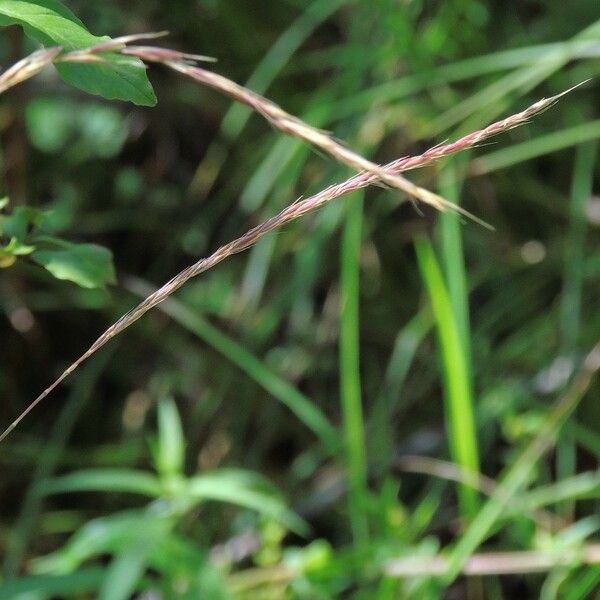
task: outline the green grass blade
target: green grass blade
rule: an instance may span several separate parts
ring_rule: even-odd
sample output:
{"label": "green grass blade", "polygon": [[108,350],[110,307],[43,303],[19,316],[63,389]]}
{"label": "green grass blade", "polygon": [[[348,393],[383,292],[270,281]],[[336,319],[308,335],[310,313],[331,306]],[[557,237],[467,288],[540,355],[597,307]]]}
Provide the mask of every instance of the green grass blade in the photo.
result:
{"label": "green grass blade", "polygon": [[163,398],[158,405],[158,423],[159,443],[157,449],[155,458],[157,471],[164,477],[168,477],[182,475],[185,461],[185,438],[179,413],[176,404],[172,398]]}
{"label": "green grass blade", "polygon": [[366,515],[367,475],[367,465],[360,376],[359,329],[360,250],[362,241],[363,193],[359,192],[348,198],[346,219],[343,234],[341,264],[340,380],[340,387],[349,487],[349,510],[351,525],[355,543],[364,543],[368,537],[368,523]]}
{"label": "green grass blade", "polygon": [[[470,343],[471,337],[470,328],[467,279],[464,258],[461,229],[461,222],[459,214],[452,211],[441,213],[440,219],[442,252],[444,269],[450,299],[460,333],[461,342],[464,348],[469,368],[471,361],[471,354]],[[451,202],[459,205],[460,191],[459,172],[464,164],[464,156],[454,158],[446,167],[440,176],[440,194]]]}
{"label": "green grass blade", "polygon": [[[585,206],[592,194],[597,143],[589,142],[578,147],[575,162],[574,173],[571,191],[569,229],[566,242],[563,283],[563,291],[560,304],[561,354],[574,360],[579,337],[583,275],[584,246],[586,231],[586,221]],[[573,431],[565,431],[557,447],[557,475],[559,479],[567,479],[576,473],[576,443]],[[572,518],[575,510],[574,502],[567,499],[560,507],[564,518]]]}
{"label": "green grass blade", "polygon": [[67,493],[89,491],[131,493],[152,497],[157,497],[162,494],[163,488],[158,478],[152,474],[137,470],[127,469],[91,469],[74,472],[54,478],[42,484],[40,488],[42,493],[49,494]]}
{"label": "green grass blade", "polygon": [[[442,274],[430,242],[424,238],[419,238],[415,243],[420,272],[427,289],[435,320],[443,369],[443,381],[445,393],[449,440],[451,457],[461,468],[475,473],[479,472],[479,463],[475,423],[471,393],[471,386],[468,362],[468,358],[461,340],[460,330]],[[478,497],[476,492],[467,486],[462,486],[458,488],[461,513],[465,516],[473,516],[477,508]]]}
{"label": "green grass blade", "polygon": [[597,589],[598,584],[600,581],[600,567],[596,566],[591,567],[587,567],[579,576],[570,580],[570,588],[564,590],[563,600],[587,600],[593,597],[592,595]]}
{"label": "green grass blade", "polygon": [[[576,156],[572,186],[571,190],[569,230],[566,241],[563,282],[564,281],[560,310],[563,353],[571,356],[576,349],[580,329],[581,307],[581,299],[583,283],[583,269],[584,247],[587,220],[585,212],[585,207],[592,194],[592,190],[597,146],[595,141],[579,146]],[[600,126],[598,132],[600,134]]]}
{"label": "green grass blade", "polygon": [[[522,94],[532,89],[560,69],[572,59],[575,45],[567,42],[562,44],[539,60],[528,66],[515,70],[459,103],[455,105],[437,118],[433,120],[427,130],[428,135],[437,135],[475,114],[486,111],[486,118],[493,118],[499,111],[503,110],[504,101],[514,92]],[[577,43],[583,41],[597,38],[600,31],[600,19],[574,36],[570,42]],[[471,123],[466,128],[471,129]],[[477,116],[478,122],[481,117]]]}
{"label": "green grass blade", "polygon": [[583,499],[592,499],[597,498],[600,493],[600,472],[594,471],[579,474],[565,479],[560,479],[555,483],[540,487],[526,493],[519,502],[523,509],[528,511],[568,500]]}
{"label": "green grass blade", "polygon": [[[336,118],[342,118],[366,111],[374,104],[389,104],[433,87],[475,78],[491,73],[521,67],[530,66],[547,57],[549,53],[564,52],[567,45],[572,59],[597,57],[600,51],[595,40],[584,40],[575,42],[561,42],[500,51],[447,64],[428,71],[400,78],[373,86],[341,101],[335,112]],[[318,68],[324,68],[321,63]]]}
{"label": "green grass blade", "polygon": [[383,382],[376,400],[368,418],[368,436],[373,468],[380,474],[388,471],[394,458],[394,441],[392,421],[394,414],[407,408],[409,399],[408,395],[402,395],[402,390],[407,376],[417,351],[423,341],[433,326],[433,319],[429,310],[423,309],[398,332],[386,370]]}

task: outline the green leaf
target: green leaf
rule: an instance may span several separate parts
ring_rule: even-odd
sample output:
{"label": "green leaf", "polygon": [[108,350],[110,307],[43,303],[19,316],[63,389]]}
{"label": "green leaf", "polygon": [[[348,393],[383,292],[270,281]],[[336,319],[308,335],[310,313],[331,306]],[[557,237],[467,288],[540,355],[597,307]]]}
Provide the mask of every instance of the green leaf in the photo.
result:
{"label": "green leaf", "polygon": [[196,476],[189,480],[187,489],[191,500],[198,501],[213,500],[226,502],[254,510],[283,523],[292,530],[303,535],[309,530],[306,522],[288,508],[276,489],[269,481],[258,474],[250,471],[234,469],[222,469],[214,472]]}
{"label": "green leaf", "polygon": [[44,213],[31,207],[19,206],[14,209],[11,215],[4,216],[0,216],[0,233],[10,238],[15,238],[20,242],[24,241],[30,225],[36,226],[44,219]]}
{"label": "green leaf", "polygon": [[[94,36],[84,27],[80,20],[57,0],[0,0],[0,25],[20,25],[29,37],[45,46],[62,46],[66,51],[81,49],[95,45],[110,38]],[[62,78],[68,83],[82,90],[105,98],[130,101],[138,105],[151,106],[156,105],[156,98],[147,76],[143,62],[136,58],[106,53],[104,63],[82,64],[56,64],[57,69]]]}
{"label": "green leaf", "polygon": [[156,459],[158,471],[164,475],[171,475],[180,474],[183,468],[185,453],[185,446],[184,437],[180,420],[176,405],[172,399],[168,398],[160,401],[158,408],[159,440]]}
{"label": "green leaf", "polygon": [[54,494],[58,493],[90,491],[134,493],[152,497],[157,497],[161,495],[162,489],[160,482],[153,474],[129,469],[95,469],[93,470],[83,470],[49,480],[42,485],[41,490],[44,494]]}
{"label": "green leaf", "polygon": [[0,198],[0,210],[3,210],[9,203],[9,198],[10,197],[6,196],[2,198]]}
{"label": "green leaf", "polygon": [[44,267],[58,279],[71,281],[84,288],[101,288],[110,283],[114,283],[116,279],[112,258],[112,253],[106,248],[93,244],[70,244],[62,242],[61,248],[36,250],[32,255],[33,260]]}
{"label": "green leaf", "polygon": [[134,539],[125,544],[119,553],[115,555],[107,572],[106,577],[98,595],[99,600],[127,600],[137,588],[146,569],[149,559],[162,538],[167,536],[170,525],[167,521],[157,519],[149,522],[142,528],[138,529],[137,534]]}
{"label": "green leaf", "polygon": [[0,600],[13,600],[21,596],[35,598],[62,597],[67,598],[81,597],[94,594],[106,576],[105,569],[98,567],[90,567],[71,574],[59,576],[29,576],[0,583]]}
{"label": "green leaf", "polygon": [[135,510],[130,510],[91,520],[86,523],[60,548],[50,554],[36,558],[30,562],[30,571],[39,574],[51,574],[60,575],[74,572],[85,562],[96,556],[107,554],[113,555],[118,554],[140,538],[140,532],[150,532],[159,529],[164,532],[172,526],[172,519],[168,514],[155,511],[151,512]]}
{"label": "green leaf", "polygon": [[17,238],[13,237],[8,244],[1,249],[2,252],[13,256],[22,256],[30,254],[35,250],[35,246],[27,245],[20,242]]}

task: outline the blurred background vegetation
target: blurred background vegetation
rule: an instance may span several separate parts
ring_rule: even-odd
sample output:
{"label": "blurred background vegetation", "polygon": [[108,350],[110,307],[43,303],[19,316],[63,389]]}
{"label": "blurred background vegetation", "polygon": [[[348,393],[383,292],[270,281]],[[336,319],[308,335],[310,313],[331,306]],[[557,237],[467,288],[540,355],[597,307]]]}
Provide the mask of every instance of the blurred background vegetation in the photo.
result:
{"label": "blurred background vegetation", "polygon": [[[273,235],[192,282],[95,356],[0,446],[0,598],[358,598],[589,598],[600,581],[599,535],[600,390],[584,357],[600,339],[600,209],[597,140],[600,136],[600,88],[595,78],[549,111],[482,147],[413,174],[413,180],[462,205],[495,227],[495,231],[414,206],[395,191],[375,187],[341,200]],[[350,170],[269,128],[262,119],[216,93],[156,66],[148,71],[159,101],[154,109],[101,100],[65,86],[51,69],[4,95],[0,110],[2,194],[11,197],[7,212],[26,206],[45,211],[44,231],[73,242],[98,244],[113,251],[116,283],[84,287],[57,278],[26,256],[0,270],[0,415],[3,428],[113,321],[177,272],[293,201],[351,176]],[[69,2],[69,7],[97,35],[170,30],[163,45],[219,58],[212,69],[263,94],[380,163],[423,151],[599,74],[600,12],[599,0],[549,1],[292,0],[256,2],[206,0]],[[0,61],[6,66],[37,47],[12,26],[0,35]],[[523,569],[522,555],[486,556],[482,575],[458,575],[472,553],[529,551],[533,566]],[[427,558],[441,554],[449,560],[439,574]]]}

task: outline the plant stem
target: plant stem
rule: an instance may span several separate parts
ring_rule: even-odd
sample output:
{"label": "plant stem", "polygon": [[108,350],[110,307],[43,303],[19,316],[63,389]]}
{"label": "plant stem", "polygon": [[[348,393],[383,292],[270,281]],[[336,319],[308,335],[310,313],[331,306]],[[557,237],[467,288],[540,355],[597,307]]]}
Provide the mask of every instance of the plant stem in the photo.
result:
{"label": "plant stem", "polygon": [[346,454],[346,462],[349,484],[349,510],[352,531],[355,543],[362,544],[368,540],[368,525],[366,513],[367,479],[367,466],[363,415],[361,397],[359,338],[359,309],[360,251],[362,232],[363,206],[363,192],[357,192],[349,199],[343,237],[341,263],[341,316],[340,339],[340,380]]}

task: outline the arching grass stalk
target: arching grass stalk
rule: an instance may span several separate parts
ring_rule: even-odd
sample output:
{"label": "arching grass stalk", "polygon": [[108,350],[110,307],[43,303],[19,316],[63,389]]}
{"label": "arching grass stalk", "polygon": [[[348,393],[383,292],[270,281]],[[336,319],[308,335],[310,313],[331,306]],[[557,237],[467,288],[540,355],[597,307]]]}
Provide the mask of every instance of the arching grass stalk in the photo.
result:
{"label": "arching grass stalk", "polygon": [[[136,41],[136,36],[129,36],[122,38],[118,38],[91,48],[62,55],[60,59],[68,62],[81,61],[85,62],[95,58],[101,59],[101,52],[112,51],[139,58],[146,63],[160,63],[202,84],[215,89],[250,108],[261,115],[278,130],[286,134],[303,140],[319,148],[340,162],[358,171],[365,171],[374,175],[384,183],[440,210],[452,209],[452,204],[436,194],[418,186],[396,173],[391,173],[381,166],[363,157],[336,140],[327,132],[313,127],[287,112],[269,99],[238,84],[223,76],[199,67],[195,63],[201,61],[211,60],[206,57],[153,46],[127,46],[132,41]],[[155,37],[162,34],[142,34],[143,37]]]}
{"label": "arching grass stalk", "polygon": [[[154,307],[172,294],[192,278],[212,268],[230,256],[245,250],[269,233],[321,207],[331,201],[378,182],[381,178],[369,172],[362,172],[345,181],[328,187],[316,194],[307,198],[298,200],[285,208],[276,215],[248,231],[240,237],[222,246],[209,256],[201,259],[183,270],[112,325],[73,363],[21,413],[0,436],[0,442],[45,398],[86,360],[110,340],[123,331]],[[451,143],[435,146],[419,155],[397,159],[381,167],[391,175],[426,166],[439,159],[476,145],[493,136],[523,124],[531,118],[552,106],[573,88],[555,96],[537,102],[523,111],[496,122],[483,129],[471,133]]]}

